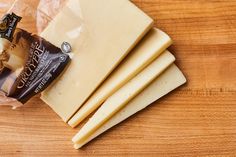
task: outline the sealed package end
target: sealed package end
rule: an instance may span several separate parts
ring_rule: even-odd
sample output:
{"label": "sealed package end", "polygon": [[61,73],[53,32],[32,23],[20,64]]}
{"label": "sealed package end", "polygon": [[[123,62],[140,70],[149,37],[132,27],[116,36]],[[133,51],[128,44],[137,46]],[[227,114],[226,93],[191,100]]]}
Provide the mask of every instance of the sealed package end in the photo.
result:
{"label": "sealed package end", "polygon": [[49,42],[37,35],[29,32],[23,29],[17,27],[18,23],[21,21],[21,17],[12,12],[5,15],[0,22],[0,88],[1,92],[0,101],[0,105],[5,105],[4,103],[11,105],[11,100],[16,100],[24,104],[32,97],[37,94],[43,91],[46,87],[52,83],[52,81],[60,75],[70,60],[69,55],[63,52],[62,52],[61,48],[55,46]]}

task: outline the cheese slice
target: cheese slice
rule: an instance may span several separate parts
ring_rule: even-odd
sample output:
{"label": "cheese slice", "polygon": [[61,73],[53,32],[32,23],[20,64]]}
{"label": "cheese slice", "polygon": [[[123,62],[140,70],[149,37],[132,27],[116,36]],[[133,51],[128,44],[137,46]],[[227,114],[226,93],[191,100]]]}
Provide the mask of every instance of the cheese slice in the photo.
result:
{"label": "cheese slice", "polygon": [[105,100],[137,74],[144,68],[154,60],[158,56],[172,44],[172,42],[169,36],[160,30],[153,28],[136,47],[132,51],[129,55],[118,67],[109,77],[88,100],[76,114],[72,118],[68,123],[70,126],[75,127],[89,115],[99,107]]}
{"label": "cheese slice", "polygon": [[80,143],[76,143],[74,146],[76,150],[80,148],[90,141],[109,129],[123,121],[131,116],[136,113],[144,109],[154,102],[170,92],[180,86],[186,82],[186,80],[184,76],[181,71],[177,68],[177,66],[173,64],[162,74],[157,78],[143,91],[133,99],[121,110],[113,116],[110,120],[105,123],[97,130],[84,141]]}
{"label": "cheese slice", "polygon": [[47,103],[66,123],[71,117],[105,79],[140,40],[151,28],[154,21],[146,15],[132,3],[126,0],[101,0],[97,1],[91,0],[69,0],[62,10],[49,24],[42,34],[43,37],[60,48],[63,42],[68,42],[72,45],[73,57],[72,61],[62,76],[43,92],[41,99]]}
{"label": "cheese slice", "polygon": [[116,92],[104,102],[104,103],[82,128],[74,138],[72,139],[74,143],[78,142],[82,142],[84,141],[104,123],[108,120],[117,112],[122,108],[133,98],[138,94],[146,87],[159,75],[171,64],[173,63],[175,59],[174,57],[170,52],[166,51],[159,57],[155,60],[147,67],[141,72]]}

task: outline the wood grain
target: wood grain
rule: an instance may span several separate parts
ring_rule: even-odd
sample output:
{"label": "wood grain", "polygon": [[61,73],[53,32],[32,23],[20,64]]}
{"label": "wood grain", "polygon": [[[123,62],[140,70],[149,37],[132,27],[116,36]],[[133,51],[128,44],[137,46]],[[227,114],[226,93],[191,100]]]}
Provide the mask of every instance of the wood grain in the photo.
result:
{"label": "wood grain", "polygon": [[[177,63],[186,75],[188,80],[188,84],[180,88],[136,115],[104,134],[79,151],[73,149],[70,141],[72,137],[77,131],[72,129],[62,122],[52,110],[37,97],[33,98],[29,103],[22,108],[16,110],[12,110],[8,107],[0,107],[0,157],[61,156],[156,156],[228,156],[236,156],[236,1],[231,0],[134,0],[132,1],[153,18],[155,19],[155,26],[167,32],[174,39],[174,45],[169,49],[174,53],[177,58]],[[30,20],[26,26],[30,27]]]}

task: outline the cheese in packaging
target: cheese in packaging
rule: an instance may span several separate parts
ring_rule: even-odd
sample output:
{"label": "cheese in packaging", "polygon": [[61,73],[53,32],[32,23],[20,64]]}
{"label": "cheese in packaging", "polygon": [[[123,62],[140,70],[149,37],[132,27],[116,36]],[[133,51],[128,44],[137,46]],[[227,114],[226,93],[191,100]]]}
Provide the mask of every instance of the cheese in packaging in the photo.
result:
{"label": "cheese in packaging", "polygon": [[[71,49],[70,43],[66,42],[61,43],[61,47],[57,47],[46,40],[39,35],[44,29],[50,21],[57,13],[65,2],[63,1],[37,0],[18,0],[11,2],[2,0],[4,1],[0,3],[0,7],[6,7],[2,9],[0,13],[2,17],[0,21],[0,105],[9,105],[14,107],[18,107],[24,104],[32,97],[46,89],[58,76],[62,74],[64,70],[70,62],[71,58],[69,54],[72,50]],[[2,10],[9,10],[3,13]]]}

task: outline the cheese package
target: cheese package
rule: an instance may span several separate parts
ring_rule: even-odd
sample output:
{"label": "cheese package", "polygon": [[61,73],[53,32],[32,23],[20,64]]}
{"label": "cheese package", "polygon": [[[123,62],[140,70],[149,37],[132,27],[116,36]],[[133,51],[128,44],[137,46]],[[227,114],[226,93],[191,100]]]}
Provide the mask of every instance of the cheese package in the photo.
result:
{"label": "cheese package", "polygon": [[136,113],[144,109],[157,100],[170,92],[180,86],[186,82],[186,80],[184,76],[180,70],[178,69],[176,65],[171,65],[168,69],[157,78],[143,91],[133,99],[122,109],[113,116],[110,120],[106,122],[97,130],[92,134],[84,141],[79,143],[75,143],[74,148],[75,146],[75,150],[80,148],[90,141],[109,129],[123,121],[131,116]]}
{"label": "cheese package", "polygon": [[[35,16],[39,11],[43,14],[41,6],[40,8],[37,2],[31,3],[31,1],[23,0],[19,0],[10,5],[10,3],[4,6],[5,2],[1,2],[2,6],[6,7],[10,7],[0,19],[0,96],[1,94],[0,105],[9,105],[15,108],[23,105],[34,96],[38,94],[48,87],[64,70],[70,61],[69,55],[63,53],[61,49],[39,36],[38,28],[45,25],[36,21],[42,16]],[[45,5],[45,2],[40,3]]]}
{"label": "cheese package", "polygon": [[160,30],[155,28],[153,28],[132,51],[122,62],[115,71],[111,73],[111,74],[99,88],[95,92],[88,100],[70,120],[68,123],[70,126],[74,127],[77,125],[100,106],[105,100],[137,74],[144,68],[149,64],[166,49],[170,46],[172,42],[169,36]]}
{"label": "cheese package", "polygon": [[60,46],[64,42],[69,43],[72,49],[73,58],[70,64],[62,76],[58,79],[42,93],[41,99],[45,102],[66,122],[73,116],[80,107],[96,89],[106,78],[130,51],[152,27],[153,20],[146,15],[132,3],[126,0],[101,0],[97,1],[91,0],[69,0],[62,10],[50,23],[41,35],[56,46]]}
{"label": "cheese package", "polygon": [[136,76],[127,83],[107,99],[97,111],[82,128],[78,133],[73,139],[73,142],[82,142],[94,132],[103,124],[108,120],[117,112],[122,108],[133,98],[138,94],[146,87],[159,75],[171,64],[175,61],[174,57],[170,52],[166,51],[143,70]]}

